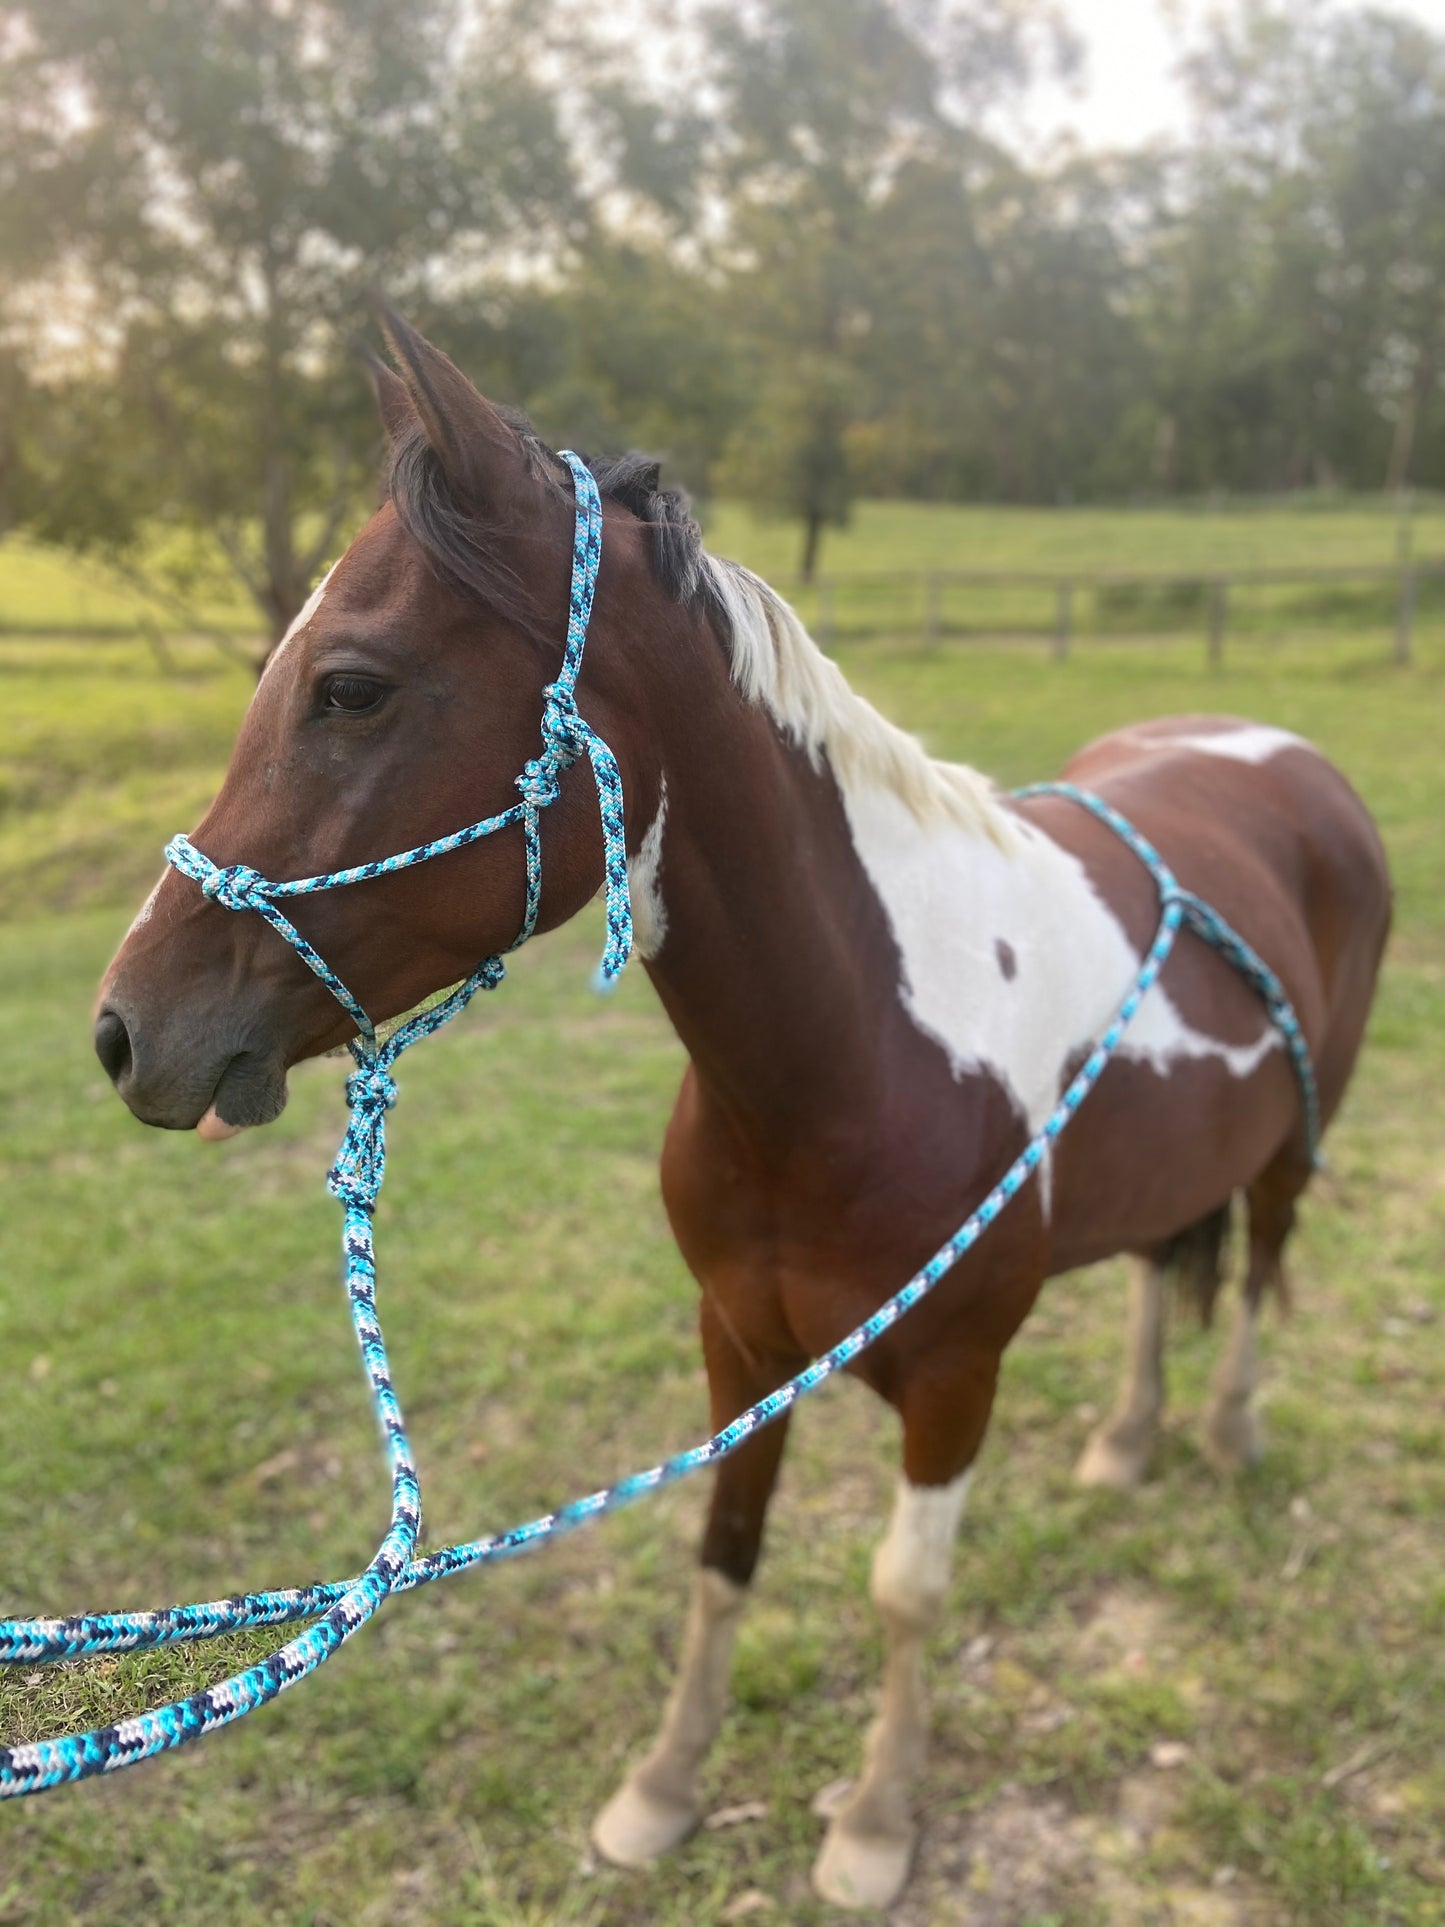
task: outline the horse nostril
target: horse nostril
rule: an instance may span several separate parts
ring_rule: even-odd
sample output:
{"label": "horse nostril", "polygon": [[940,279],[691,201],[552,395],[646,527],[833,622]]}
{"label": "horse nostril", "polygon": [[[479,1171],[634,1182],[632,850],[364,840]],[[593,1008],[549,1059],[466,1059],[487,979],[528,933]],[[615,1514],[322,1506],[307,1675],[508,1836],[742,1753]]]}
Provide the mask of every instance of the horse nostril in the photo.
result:
{"label": "horse nostril", "polygon": [[118,1013],[106,1008],[100,1013],[95,1024],[94,1039],[96,1053],[101,1064],[117,1087],[132,1065],[132,1045],[125,1022]]}

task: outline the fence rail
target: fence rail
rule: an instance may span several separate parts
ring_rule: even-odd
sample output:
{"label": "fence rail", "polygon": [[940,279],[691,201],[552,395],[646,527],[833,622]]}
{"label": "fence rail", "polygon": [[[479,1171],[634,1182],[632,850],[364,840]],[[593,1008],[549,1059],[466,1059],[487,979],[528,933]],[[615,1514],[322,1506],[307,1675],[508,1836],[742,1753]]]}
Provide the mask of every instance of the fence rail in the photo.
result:
{"label": "fence rail", "polygon": [[[1079,641],[1193,635],[1203,640],[1209,664],[1220,666],[1230,633],[1268,634],[1290,624],[1350,620],[1354,627],[1377,623],[1392,633],[1392,660],[1406,666],[1413,658],[1417,625],[1424,611],[1445,619],[1445,557],[1415,556],[1405,539],[1394,562],[1154,570],[957,568],[864,570],[817,576],[811,583],[796,574],[777,573],[768,580],[795,603],[825,650],[841,641],[917,635],[926,651],[952,640],[1014,639],[1046,642],[1055,661],[1065,661]],[[133,620],[15,621],[0,607],[0,638],[108,640],[144,635],[163,654],[155,622],[140,616]],[[238,643],[250,633],[240,621],[232,639]],[[223,632],[213,623],[203,633],[219,641]],[[1357,588],[1368,601],[1349,602]]]}
{"label": "fence rail", "polygon": [[[1379,613],[1393,630],[1392,657],[1403,666],[1412,660],[1422,587],[1445,582],[1445,558],[1406,557],[1397,562],[1157,571],[1130,569],[1078,570],[945,569],[856,571],[816,577],[811,583],[798,576],[772,576],[773,585],[811,615],[815,637],[827,649],[842,639],[907,634],[914,624],[926,650],[950,638],[1006,636],[1049,641],[1054,660],[1064,661],[1082,634],[1101,639],[1193,631],[1202,636],[1211,665],[1221,665],[1230,627],[1240,628],[1241,595],[1261,598],[1251,627],[1279,625],[1288,616],[1318,615],[1280,592],[1385,588]],[[1081,619],[1081,604],[1092,597],[1092,620]],[[961,613],[958,607],[970,589],[978,593]]]}

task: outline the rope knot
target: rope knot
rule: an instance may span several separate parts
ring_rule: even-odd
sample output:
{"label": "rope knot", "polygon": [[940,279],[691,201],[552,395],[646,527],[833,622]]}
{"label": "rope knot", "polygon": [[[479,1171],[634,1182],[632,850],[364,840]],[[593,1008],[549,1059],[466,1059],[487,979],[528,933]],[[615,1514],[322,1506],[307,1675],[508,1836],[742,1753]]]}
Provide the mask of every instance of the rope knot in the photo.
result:
{"label": "rope knot", "polygon": [[256,909],[265,901],[266,879],[255,869],[245,865],[232,865],[224,867],[212,867],[200,882],[203,895],[227,909],[237,911]]}
{"label": "rope knot", "polygon": [[535,809],[544,808],[554,802],[559,794],[555,765],[547,756],[526,762],[522,774],[515,779],[515,786],[526,804]]}
{"label": "rope knot", "polygon": [[373,1210],[384,1177],[386,1157],[385,1114],[396,1105],[397,1083],[382,1064],[365,1060],[347,1077],[345,1089],[351,1115],[334,1163],[326,1178],[329,1191],[345,1204],[368,1211]]}
{"label": "rope knot", "polygon": [[587,753],[591,733],[578,711],[572,690],[554,682],[544,687],[541,732],[546,754],[544,760],[550,763],[554,770],[571,766]]}
{"label": "rope knot", "polygon": [[377,1117],[396,1106],[398,1087],[396,1081],[387,1070],[378,1065],[365,1065],[351,1073],[346,1080],[346,1097],[351,1108],[369,1119]]}

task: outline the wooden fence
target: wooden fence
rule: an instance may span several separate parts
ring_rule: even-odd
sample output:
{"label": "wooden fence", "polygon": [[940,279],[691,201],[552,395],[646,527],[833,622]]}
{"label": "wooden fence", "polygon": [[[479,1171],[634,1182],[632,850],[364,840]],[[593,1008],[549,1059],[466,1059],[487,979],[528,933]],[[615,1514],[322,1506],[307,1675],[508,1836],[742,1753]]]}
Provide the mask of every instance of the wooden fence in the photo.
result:
{"label": "wooden fence", "polygon": [[[1283,626],[1292,604],[1283,591],[1299,589],[1337,620],[1351,588],[1365,589],[1393,631],[1393,661],[1403,665],[1412,660],[1422,584],[1445,581],[1445,558],[1405,558],[1390,564],[1346,564],[1312,568],[1234,568],[1212,572],[942,570],[851,572],[814,579],[772,577],[775,588],[795,601],[825,650],[841,640],[916,633],[927,650],[952,637],[1046,639],[1055,660],[1065,660],[1082,635],[1111,640],[1126,636],[1195,633],[1203,639],[1210,665],[1219,666],[1241,591],[1261,591],[1253,629]],[[1094,619],[1081,623],[1080,603],[1091,596]],[[1308,617],[1295,598],[1295,621]]]}

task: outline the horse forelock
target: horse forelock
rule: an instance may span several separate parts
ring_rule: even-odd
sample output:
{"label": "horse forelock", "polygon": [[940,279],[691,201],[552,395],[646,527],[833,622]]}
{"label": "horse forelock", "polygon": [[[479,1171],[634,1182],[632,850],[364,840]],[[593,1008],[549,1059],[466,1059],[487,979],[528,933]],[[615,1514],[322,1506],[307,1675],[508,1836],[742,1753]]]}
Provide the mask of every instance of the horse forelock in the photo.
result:
{"label": "horse forelock", "polygon": [[474,505],[461,500],[446,473],[441,459],[418,424],[394,444],[386,488],[402,529],[422,549],[434,574],[446,587],[529,634],[540,634],[542,618],[531,590],[511,558],[515,532],[504,523],[484,516]]}
{"label": "horse forelock", "polygon": [[[419,424],[395,444],[386,487],[403,529],[424,551],[435,573],[448,587],[529,633],[541,634],[540,610],[513,558],[520,529],[484,516],[459,498]],[[633,451],[609,459],[583,456],[604,500],[617,502],[650,531],[652,569],[661,588],[684,608],[718,615],[716,589],[687,491],[659,484],[660,462],[644,453]],[[532,480],[570,502],[572,490],[561,460],[517,410],[497,410],[516,435]]]}

